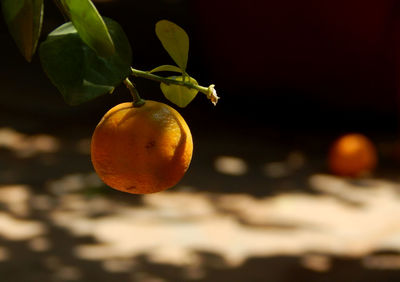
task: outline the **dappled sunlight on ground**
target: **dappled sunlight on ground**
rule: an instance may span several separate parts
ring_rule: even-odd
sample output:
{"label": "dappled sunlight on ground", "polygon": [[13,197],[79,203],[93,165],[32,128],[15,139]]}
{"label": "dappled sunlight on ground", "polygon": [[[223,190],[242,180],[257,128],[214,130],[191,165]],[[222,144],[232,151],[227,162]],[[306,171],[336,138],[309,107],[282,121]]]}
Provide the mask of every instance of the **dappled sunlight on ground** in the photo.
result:
{"label": "dappled sunlight on ground", "polygon": [[220,156],[214,161],[214,166],[216,170],[217,171],[224,174],[233,175],[238,175],[238,176],[246,174],[246,173],[248,169],[246,162],[242,159],[236,157],[228,156]]}
{"label": "dappled sunlight on ground", "polygon": [[[375,256],[370,254],[381,249],[400,251],[400,212],[399,183],[375,179],[365,179],[361,181],[352,181],[328,175],[312,175],[309,179],[311,187],[322,194],[314,194],[295,192],[257,198],[248,194],[228,194],[174,190],[143,196],[140,205],[134,205],[100,193],[92,195],[83,193],[88,185],[100,185],[92,174],[66,176],[48,183],[48,195],[35,195],[29,187],[21,185],[0,187],[0,201],[9,212],[0,212],[0,237],[6,240],[17,241],[26,240],[28,249],[34,252],[51,253],[51,249],[62,242],[47,237],[48,230],[54,226],[62,229],[68,236],[92,238],[91,243],[75,243],[70,251],[78,260],[99,261],[105,271],[119,273],[129,272],[135,268],[135,257],[145,256],[150,263],[172,265],[186,269],[195,277],[202,277],[207,268],[202,253],[210,253],[220,256],[224,267],[238,267],[252,257],[299,256],[299,265],[316,272],[327,272],[331,267],[331,256],[364,257],[362,264],[369,268],[400,268],[398,255]],[[64,266],[56,259],[46,258],[46,263],[56,267],[58,275],[79,278],[81,269],[69,265]],[[7,246],[0,245],[0,261],[7,261],[10,256]],[[33,219],[30,213],[46,212],[46,220]]]}
{"label": "dappled sunlight on ground", "polygon": [[[234,266],[253,256],[268,256],[282,254],[297,255],[309,252],[320,252],[336,255],[361,256],[383,247],[400,250],[400,245],[393,238],[400,238],[400,224],[397,219],[400,215],[400,200],[396,197],[398,185],[387,181],[371,181],[367,188],[349,184],[344,180],[329,176],[315,175],[309,179],[319,190],[323,184],[337,187],[333,194],[315,195],[292,193],[258,199],[246,194],[230,195],[189,192],[167,192],[143,196],[143,206],[133,207],[118,205],[109,200],[95,198],[88,200],[81,196],[66,196],[52,213],[52,221],[78,235],[91,235],[101,244],[77,245],[76,254],[85,259],[109,259],[115,257],[133,257],[140,254],[146,254],[157,262],[182,265],[199,262],[195,252],[213,252],[223,257],[228,265]],[[106,215],[99,217],[91,217],[90,213],[101,213],[102,208]],[[347,192],[350,197],[345,199]]]}
{"label": "dappled sunlight on ground", "polygon": [[274,178],[278,178],[290,176],[293,172],[298,170],[304,166],[305,162],[305,157],[302,152],[294,151],[289,154],[285,160],[279,161],[269,162],[264,165],[264,173],[267,177]]}
{"label": "dappled sunlight on ground", "polygon": [[5,213],[0,213],[0,235],[8,240],[25,240],[36,236],[41,235],[45,232],[45,225],[42,223],[37,221],[17,219]]}
{"label": "dappled sunlight on ground", "polygon": [[33,156],[40,153],[51,153],[55,152],[59,150],[60,144],[58,140],[54,137],[49,135],[43,134],[33,135],[29,136],[18,132],[13,129],[9,128],[0,128],[0,147],[6,148],[11,150],[15,152],[18,157],[24,158]]}
{"label": "dappled sunlight on ground", "polygon": [[[400,183],[395,179],[366,178],[354,180],[319,173],[315,160],[299,150],[288,150],[268,158],[255,159],[243,157],[244,153],[238,154],[219,153],[218,147],[212,155],[201,155],[193,161],[193,167],[178,186],[164,192],[140,196],[127,194],[105,187],[91,168],[89,152],[90,138],[83,136],[67,141],[59,142],[60,138],[48,134],[30,135],[3,128],[0,132],[0,151],[11,164],[11,169],[2,163],[4,170],[13,170],[13,182],[0,185],[0,273],[8,281],[26,281],[24,274],[16,269],[29,269],[34,281],[263,281],[267,272],[273,281],[293,281],[300,272],[303,278],[326,273],[338,275],[336,281],[342,281],[338,269],[349,267],[356,274],[367,278],[372,271],[400,271]],[[43,157],[51,155],[53,162],[51,166]],[[288,278],[285,273],[291,269],[295,272]],[[39,145],[31,140],[40,140]]]}

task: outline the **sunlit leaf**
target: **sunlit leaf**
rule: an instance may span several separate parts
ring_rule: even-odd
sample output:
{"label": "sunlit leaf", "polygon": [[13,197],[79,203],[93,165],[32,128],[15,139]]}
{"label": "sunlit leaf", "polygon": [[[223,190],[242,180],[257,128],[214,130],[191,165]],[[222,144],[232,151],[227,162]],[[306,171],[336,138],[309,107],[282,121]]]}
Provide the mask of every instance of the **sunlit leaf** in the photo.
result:
{"label": "sunlit leaf", "polygon": [[43,12],[43,0],[1,0],[3,15],[6,23],[12,36],[20,51],[27,61],[31,61],[32,56],[35,53],[42,26]]}
{"label": "sunlit leaf", "polygon": [[41,62],[44,70],[52,82],[62,94],[67,103],[74,105],[82,103],[104,94],[109,93],[127,77],[130,72],[131,56],[131,49],[127,38],[119,24],[110,19],[104,18],[104,19],[115,45],[115,54],[106,58],[100,56],[83,42],[73,24],[69,22],[61,26],[49,34],[48,38],[42,43],[39,50]]}
{"label": "sunlit leaf", "polygon": [[62,0],[62,2],[66,8],[73,24],[74,25],[83,41],[90,47],[96,51],[98,55],[106,57],[112,55],[115,51],[115,46],[106,25],[93,3],[89,0]]}
{"label": "sunlit leaf", "polygon": [[169,21],[165,20],[160,20],[156,25],[156,34],[165,49],[169,54],[178,66],[184,71],[186,70],[187,62],[188,58],[189,44],[189,38],[186,32],[182,28],[175,24]]}
{"label": "sunlit leaf", "polygon": [[150,71],[149,72],[149,73],[162,72],[173,72],[182,73],[182,71],[179,67],[172,65],[162,65],[160,66],[155,68]]}
{"label": "sunlit leaf", "polygon": [[[160,87],[165,97],[170,101],[180,107],[185,107],[194,99],[198,92],[198,90],[194,89],[190,89],[184,86],[178,85],[174,85],[172,84],[168,85],[164,83],[161,83]],[[182,76],[176,77],[178,76],[173,76],[168,78],[172,79],[182,81],[183,77]],[[198,84],[196,80],[194,78],[190,78],[186,77],[192,84]]]}

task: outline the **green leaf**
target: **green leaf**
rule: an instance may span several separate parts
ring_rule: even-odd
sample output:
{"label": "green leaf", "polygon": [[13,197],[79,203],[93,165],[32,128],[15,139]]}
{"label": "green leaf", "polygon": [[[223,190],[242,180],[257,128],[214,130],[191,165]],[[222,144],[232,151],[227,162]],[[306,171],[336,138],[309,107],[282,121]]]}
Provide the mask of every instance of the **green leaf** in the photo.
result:
{"label": "green leaf", "polygon": [[178,67],[173,65],[162,65],[160,66],[155,68],[150,71],[149,72],[149,73],[162,72],[175,72],[180,73],[184,72]]}
{"label": "green leaf", "polygon": [[2,0],[1,2],[4,19],[14,40],[23,56],[30,62],[34,53],[36,51],[38,40],[40,36],[43,18],[43,0]]}
{"label": "green leaf", "polygon": [[48,38],[42,43],[39,50],[42,67],[52,82],[62,94],[67,103],[72,105],[76,105],[110,92],[126,78],[130,74],[131,54],[131,50],[129,42],[124,32],[117,22],[107,18],[104,19],[115,45],[115,54],[106,58],[100,56],[83,42],[73,24],[69,22],[61,26],[49,34]]}
{"label": "green leaf", "polygon": [[[170,101],[178,106],[183,108],[185,107],[194,99],[198,92],[198,90],[194,89],[190,89],[184,86],[178,85],[174,85],[172,84],[168,85],[164,83],[161,83],[160,87],[165,97]],[[176,76],[171,76],[173,77],[169,77],[169,79],[174,79],[175,80],[182,81],[184,77],[180,76],[178,77]],[[192,83],[198,85],[197,81],[194,78],[188,77],[185,78],[190,80],[188,81]]]}
{"label": "green leaf", "polygon": [[186,70],[187,62],[188,58],[189,44],[189,38],[186,32],[182,28],[175,24],[169,21],[165,20],[160,20],[156,25],[155,31],[157,36],[161,42],[164,48],[169,54],[178,66],[184,71]]}
{"label": "green leaf", "polygon": [[89,0],[61,0],[69,14],[71,20],[83,41],[90,47],[96,51],[98,55],[106,57],[113,55],[115,48],[114,44],[106,25],[93,3]]}

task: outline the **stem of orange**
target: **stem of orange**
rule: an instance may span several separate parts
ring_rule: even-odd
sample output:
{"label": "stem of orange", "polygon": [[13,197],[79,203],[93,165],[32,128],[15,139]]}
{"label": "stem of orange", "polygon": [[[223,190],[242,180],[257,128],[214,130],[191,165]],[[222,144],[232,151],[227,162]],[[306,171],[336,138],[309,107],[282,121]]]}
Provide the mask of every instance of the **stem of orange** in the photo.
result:
{"label": "stem of orange", "polygon": [[129,79],[130,78],[126,78],[124,81],[124,83],[130,92],[132,96],[133,100],[133,106],[136,107],[140,107],[144,105],[145,104],[145,100],[140,97],[139,93],[136,88],[133,84]]}

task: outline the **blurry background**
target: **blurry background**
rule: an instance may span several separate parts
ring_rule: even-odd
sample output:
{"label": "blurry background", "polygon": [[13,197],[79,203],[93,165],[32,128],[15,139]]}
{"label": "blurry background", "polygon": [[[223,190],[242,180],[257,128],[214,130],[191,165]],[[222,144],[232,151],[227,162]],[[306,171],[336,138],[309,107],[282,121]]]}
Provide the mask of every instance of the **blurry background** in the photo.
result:
{"label": "blurry background", "polygon": [[[271,1],[151,0],[147,1],[97,0],[96,4],[101,13],[118,21],[127,33],[133,49],[133,67],[146,70],[172,62],[155,36],[154,25],[159,19],[168,19],[182,26],[191,38],[188,71],[202,85],[215,84],[221,99],[216,108],[201,94],[186,108],[179,110],[191,128],[195,147],[192,164],[186,176],[176,187],[165,192],[144,196],[128,195],[105,187],[94,173],[90,161],[90,138],[94,128],[107,109],[131,98],[123,86],[114,93],[77,107],[69,107],[43,73],[37,55],[29,65],[19,53],[3,21],[0,25],[1,48],[0,149],[0,281],[398,281],[400,277],[400,228],[398,111],[399,102],[400,7],[395,0]],[[360,132],[371,138],[378,150],[380,163],[375,173],[367,178],[351,180],[330,175],[325,164],[329,147],[335,137],[348,132]],[[64,21],[51,1],[45,1],[44,36]],[[143,97],[166,102],[157,83],[136,79],[136,84]]]}

